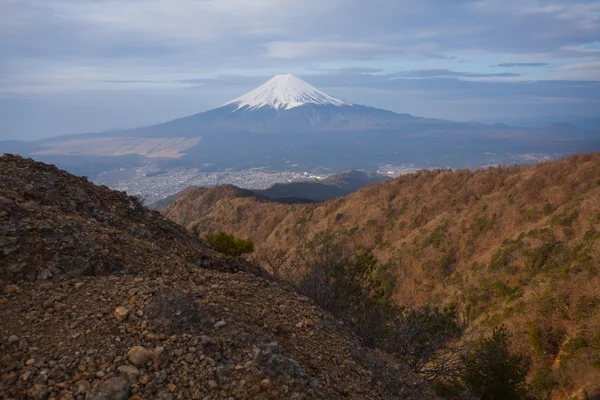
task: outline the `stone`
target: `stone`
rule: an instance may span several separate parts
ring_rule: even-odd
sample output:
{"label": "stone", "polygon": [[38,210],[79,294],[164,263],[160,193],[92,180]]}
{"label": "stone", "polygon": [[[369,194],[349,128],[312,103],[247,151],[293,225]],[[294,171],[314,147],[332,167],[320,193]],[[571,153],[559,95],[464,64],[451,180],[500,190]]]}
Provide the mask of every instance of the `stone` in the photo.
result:
{"label": "stone", "polygon": [[188,363],[191,364],[193,363],[195,359],[195,355],[190,353],[189,353],[184,356],[184,360]]}
{"label": "stone", "polygon": [[143,365],[152,358],[154,354],[152,351],[145,348],[141,346],[133,346],[129,351],[127,355],[128,358],[131,363],[137,366]]}
{"label": "stone", "polygon": [[48,396],[48,388],[45,384],[37,383],[27,391],[27,395],[32,399],[46,399]]}
{"label": "stone", "polygon": [[26,381],[28,380],[32,373],[31,371],[25,371],[21,377],[21,380]]}
{"label": "stone", "polygon": [[51,278],[52,276],[52,274],[49,269],[44,269],[38,273],[37,278],[39,280],[47,280]]}
{"label": "stone", "polygon": [[132,366],[126,365],[118,367],[118,372],[131,382],[132,381],[137,380],[137,379],[141,374],[140,370],[137,368]]}
{"label": "stone", "polygon": [[267,344],[267,348],[273,353],[280,353],[280,346],[278,342],[275,341]]}
{"label": "stone", "polygon": [[129,315],[129,310],[124,307],[117,307],[114,312],[114,316],[115,318],[118,322],[122,322],[126,320]]}
{"label": "stone", "polygon": [[209,380],[207,383],[209,389],[213,390],[217,388],[218,385],[217,385],[216,381],[212,380]]}
{"label": "stone", "polygon": [[213,338],[209,336],[205,335],[202,335],[200,338],[203,346],[213,345],[216,344]]}
{"label": "stone", "polygon": [[106,375],[106,373],[102,371],[97,371],[95,375],[96,377],[101,379],[102,378]]}
{"label": "stone", "polygon": [[226,325],[226,322],[223,320],[221,320],[219,321],[214,324],[214,328],[217,329],[222,327]]}
{"label": "stone", "polygon": [[13,285],[9,285],[5,286],[4,291],[5,293],[9,294],[17,292],[19,289],[20,288],[16,285],[12,284]]}
{"label": "stone", "polygon": [[5,354],[1,357],[0,361],[2,362],[2,365],[7,366],[11,365],[14,361],[11,355],[9,354]]}
{"label": "stone", "polygon": [[94,390],[94,394],[90,399],[97,400],[128,400],[131,389],[129,382],[125,379],[121,377],[115,377],[107,380],[98,384]]}
{"label": "stone", "polygon": [[74,383],[74,391],[80,394],[85,394],[89,392],[91,388],[91,385],[89,381],[85,380],[80,380]]}
{"label": "stone", "polygon": [[271,386],[271,381],[268,379],[263,379],[260,383],[260,388],[264,390],[269,389]]}
{"label": "stone", "polygon": [[19,342],[19,337],[15,335],[11,335],[8,339],[8,341],[11,345],[12,344]]}

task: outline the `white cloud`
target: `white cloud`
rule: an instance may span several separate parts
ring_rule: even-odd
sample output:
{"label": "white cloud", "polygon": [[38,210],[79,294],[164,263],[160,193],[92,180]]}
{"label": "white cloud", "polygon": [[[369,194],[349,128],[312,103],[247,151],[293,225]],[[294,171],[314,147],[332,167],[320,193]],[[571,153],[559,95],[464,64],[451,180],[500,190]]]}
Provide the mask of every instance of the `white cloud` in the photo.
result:
{"label": "white cloud", "polygon": [[392,54],[398,55],[404,53],[403,49],[396,47],[378,44],[354,42],[293,42],[276,41],[267,44],[267,56],[272,58],[293,59],[349,59],[368,60]]}

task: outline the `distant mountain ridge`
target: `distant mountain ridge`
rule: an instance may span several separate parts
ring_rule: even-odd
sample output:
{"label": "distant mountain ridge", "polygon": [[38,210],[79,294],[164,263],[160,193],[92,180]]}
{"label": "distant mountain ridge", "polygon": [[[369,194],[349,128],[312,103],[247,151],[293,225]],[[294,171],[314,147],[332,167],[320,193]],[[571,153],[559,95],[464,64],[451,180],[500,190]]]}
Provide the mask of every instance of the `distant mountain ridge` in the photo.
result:
{"label": "distant mountain ridge", "polygon": [[[354,192],[369,184],[380,182],[391,179],[387,177],[374,172],[370,172],[354,170],[350,170],[339,174],[332,175],[322,180],[316,180],[282,183],[277,183],[266,189],[260,190],[232,189],[237,196],[247,196],[254,195],[258,197],[275,201],[281,203],[291,204],[306,203],[325,201],[344,196]],[[156,210],[161,210],[173,203],[176,199],[185,193],[192,190],[210,190],[207,188],[193,187],[193,186],[153,203],[149,207]]]}
{"label": "distant mountain ridge", "polygon": [[280,200],[288,198],[305,199],[313,201],[325,201],[344,196],[352,193],[369,184],[382,182],[391,178],[375,173],[355,170],[352,170],[332,175],[320,181],[310,181],[283,183],[276,184],[267,189],[254,191],[256,193],[267,198],[275,200]]}
{"label": "distant mountain ridge", "polygon": [[290,74],[276,76],[261,86],[217,108],[159,124],[127,130],[58,137],[32,142],[0,142],[0,152],[13,152],[62,165],[62,160],[70,157],[69,163],[63,166],[70,168],[75,159],[91,171],[96,171],[98,165],[89,165],[91,156],[106,169],[120,167],[134,156],[152,160],[165,169],[172,166],[193,168],[210,164],[215,170],[244,169],[267,166],[279,170],[295,164],[305,171],[320,165],[338,172],[353,168],[373,170],[382,164],[409,164],[458,168],[513,163],[515,154],[541,154],[563,155],[586,151],[600,150],[600,136],[597,132],[574,130],[564,126],[552,126],[541,129],[515,128],[505,125],[487,125],[476,122],[458,122],[413,116],[352,103],[327,94],[299,78]]}

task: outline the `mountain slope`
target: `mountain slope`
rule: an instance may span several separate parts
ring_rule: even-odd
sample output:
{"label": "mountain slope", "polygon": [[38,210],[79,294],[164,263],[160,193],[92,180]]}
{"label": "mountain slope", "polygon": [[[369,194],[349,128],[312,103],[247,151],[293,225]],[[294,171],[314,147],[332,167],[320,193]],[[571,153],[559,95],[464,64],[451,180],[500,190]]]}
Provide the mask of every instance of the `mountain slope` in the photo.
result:
{"label": "mountain slope", "polygon": [[0,158],[0,321],[0,392],[5,398],[34,399],[59,398],[116,399],[205,399],[228,398],[253,399],[291,398],[302,399],[391,399],[434,398],[420,382],[389,357],[361,347],[356,336],[327,313],[248,262],[219,255],[177,225],[144,207],[123,193],[97,186],[51,166],[6,154]]}
{"label": "mountain slope", "polygon": [[344,235],[345,243],[373,250],[376,255],[394,266],[399,288],[395,297],[399,304],[409,306],[431,303],[456,305],[472,330],[486,330],[505,323],[513,333],[515,349],[533,356],[534,368],[531,377],[554,376],[551,386],[555,398],[569,398],[585,390],[593,394],[600,376],[593,365],[600,360],[600,292],[600,157],[597,152],[534,165],[451,171],[444,170],[422,171],[382,183],[368,186],[347,197],[315,205],[283,205],[264,202],[251,197],[213,197],[209,191],[200,195],[184,194],[165,210],[165,216],[199,231],[224,230],[254,239],[259,252],[274,248],[282,249],[292,256],[305,242],[318,233],[328,230]]}
{"label": "mountain slope", "polygon": [[276,184],[266,189],[254,191],[259,195],[274,200],[280,200],[288,198],[303,199],[314,201],[325,201],[350,194],[369,184],[385,181],[390,178],[375,173],[352,170],[332,175],[321,181],[314,181],[296,182]]}

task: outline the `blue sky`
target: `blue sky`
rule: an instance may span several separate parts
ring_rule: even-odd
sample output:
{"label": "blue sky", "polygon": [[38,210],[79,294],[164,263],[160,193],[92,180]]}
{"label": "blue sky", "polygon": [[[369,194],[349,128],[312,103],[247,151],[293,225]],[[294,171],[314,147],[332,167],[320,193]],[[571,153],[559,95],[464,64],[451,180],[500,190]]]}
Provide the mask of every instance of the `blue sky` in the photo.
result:
{"label": "blue sky", "polygon": [[565,0],[372,0],[38,0],[0,0],[0,139],[25,139],[138,126],[155,123],[213,108],[255,87],[279,73],[294,73],[334,96],[358,103],[426,117],[487,121],[551,115],[599,116],[600,112],[600,1]]}

